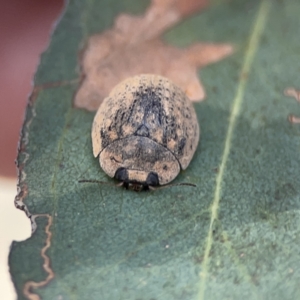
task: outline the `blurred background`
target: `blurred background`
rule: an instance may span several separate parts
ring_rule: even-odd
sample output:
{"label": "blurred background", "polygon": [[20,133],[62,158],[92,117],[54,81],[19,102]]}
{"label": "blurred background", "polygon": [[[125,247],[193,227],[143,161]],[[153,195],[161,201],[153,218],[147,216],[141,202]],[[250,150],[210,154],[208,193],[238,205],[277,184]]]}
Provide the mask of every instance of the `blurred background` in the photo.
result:
{"label": "blurred background", "polygon": [[0,102],[0,242],[0,299],[10,300],[17,298],[9,275],[7,262],[10,244],[14,240],[24,240],[30,236],[30,223],[25,214],[14,207],[14,198],[16,194],[16,171],[15,162],[20,129],[22,124],[27,100],[32,88],[33,76],[38,65],[40,55],[47,47],[55,21],[60,16],[64,4],[64,0],[0,0],[1,5],[0,14],[0,89],[1,93]]}

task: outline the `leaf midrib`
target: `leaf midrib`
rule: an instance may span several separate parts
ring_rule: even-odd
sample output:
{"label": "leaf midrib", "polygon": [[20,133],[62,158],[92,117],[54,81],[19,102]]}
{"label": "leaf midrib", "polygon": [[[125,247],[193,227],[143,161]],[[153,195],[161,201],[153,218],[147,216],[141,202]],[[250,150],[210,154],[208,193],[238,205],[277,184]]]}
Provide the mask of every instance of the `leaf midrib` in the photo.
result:
{"label": "leaf midrib", "polygon": [[[225,137],[225,142],[224,149],[218,174],[216,178],[216,184],[214,196],[211,206],[211,215],[209,229],[207,235],[204,254],[203,262],[200,274],[199,275],[200,279],[199,286],[198,299],[204,300],[206,281],[209,270],[208,262],[209,264],[209,257],[213,242],[213,226],[214,222],[218,217],[218,212],[221,195],[222,183],[228,158],[230,151],[232,138],[237,118],[239,116],[240,110],[243,100],[243,98],[251,69],[252,64],[259,45],[260,39],[262,35],[270,9],[270,0],[262,0],[258,10],[257,16],[254,22],[250,37],[249,43],[245,54],[240,74],[235,98],[234,98],[231,111],[227,133]],[[248,279],[250,278],[250,275],[241,274]]]}

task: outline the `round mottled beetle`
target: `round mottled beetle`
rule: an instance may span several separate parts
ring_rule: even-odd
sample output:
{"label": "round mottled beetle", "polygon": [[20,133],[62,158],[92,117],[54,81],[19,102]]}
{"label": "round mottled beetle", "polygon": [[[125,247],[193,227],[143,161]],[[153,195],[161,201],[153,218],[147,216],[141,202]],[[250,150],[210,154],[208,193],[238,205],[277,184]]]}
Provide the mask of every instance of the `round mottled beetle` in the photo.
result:
{"label": "round mottled beetle", "polygon": [[94,157],[99,156],[100,165],[107,175],[121,181],[120,185],[136,190],[143,190],[170,183],[179,173],[181,169],[187,168],[194,154],[198,144],[200,134],[200,130],[196,114],[193,105],[182,90],[167,78],[156,75],[144,74],[127,79],[116,86],[100,106],[95,116],[91,132]]}

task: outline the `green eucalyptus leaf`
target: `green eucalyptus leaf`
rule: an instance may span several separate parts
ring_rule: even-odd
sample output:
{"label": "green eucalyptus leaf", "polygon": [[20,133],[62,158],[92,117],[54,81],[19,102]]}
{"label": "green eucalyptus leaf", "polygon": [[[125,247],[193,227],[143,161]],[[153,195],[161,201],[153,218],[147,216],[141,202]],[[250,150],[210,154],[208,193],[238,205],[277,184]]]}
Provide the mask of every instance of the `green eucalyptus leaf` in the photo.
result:
{"label": "green eucalyptus leaf", "polygon": [[73,107],[73,99],[78,87],[78,56],[89,35],[108,29],[119,12],[142,13],[150,2],[138,0],[119,1],[115,0],[91,1],[71,0],[53,35],[49,48],[43,55],[35,80],[35,88],[28,106],[22,132],[20,152],[18,158],[21,192],[17,198],[18,205],[25,210],[37,227],[32,236],[27,241],[13,243],[9,257],[10,271],[19,299],[69,299],[214,299],[300,299],[300,154],[300,125],[288,123],[287,118],[290,112],[300,115],[300,106],[292,99],[284,96],[283,91],[290,86],[299,88],[300,5],[298,0],[280,1],[226,1],[212,4],[207,10],[185,20],[165,34],[164,39],[167,43],[183,47],[192,43],[202,41],[232,43],[238,49],[232,56],[221,62],[201,69],[201,78],[207,93],[207,100],[195,105],[201,128],[201,140],[191,165],[174,181],[195,183],[197,187],[172,187],[152,192],[136,192],[106,185],[77,183],[82,177],[112,182],[101,169],[97,159],[93,159],[90,133],[94,113]]}

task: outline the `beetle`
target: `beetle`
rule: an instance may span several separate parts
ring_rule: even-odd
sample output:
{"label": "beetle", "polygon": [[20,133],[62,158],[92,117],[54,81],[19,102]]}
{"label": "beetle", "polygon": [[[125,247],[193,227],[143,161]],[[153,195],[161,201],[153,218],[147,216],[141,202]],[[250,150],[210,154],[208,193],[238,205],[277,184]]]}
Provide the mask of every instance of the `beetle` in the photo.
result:
{"label": "beetle", "polygon": [[[197,147],[200,136],[200,129],[194,107],[183,91],[170,80],[162,76],[150,74],[143,74],[126,79],[118,84],[102,102],[94,118],[91,134],[94,157],[99,157],[100,166],[108,176],[120,181],[120,185],[137,191],[151,189],[168,184],[177,177],[181,169],[185,170],[191,161]],[[95,180],[82,180],[79,182],[100,182]],[[181,185],[194,185],[182,183]]]}

